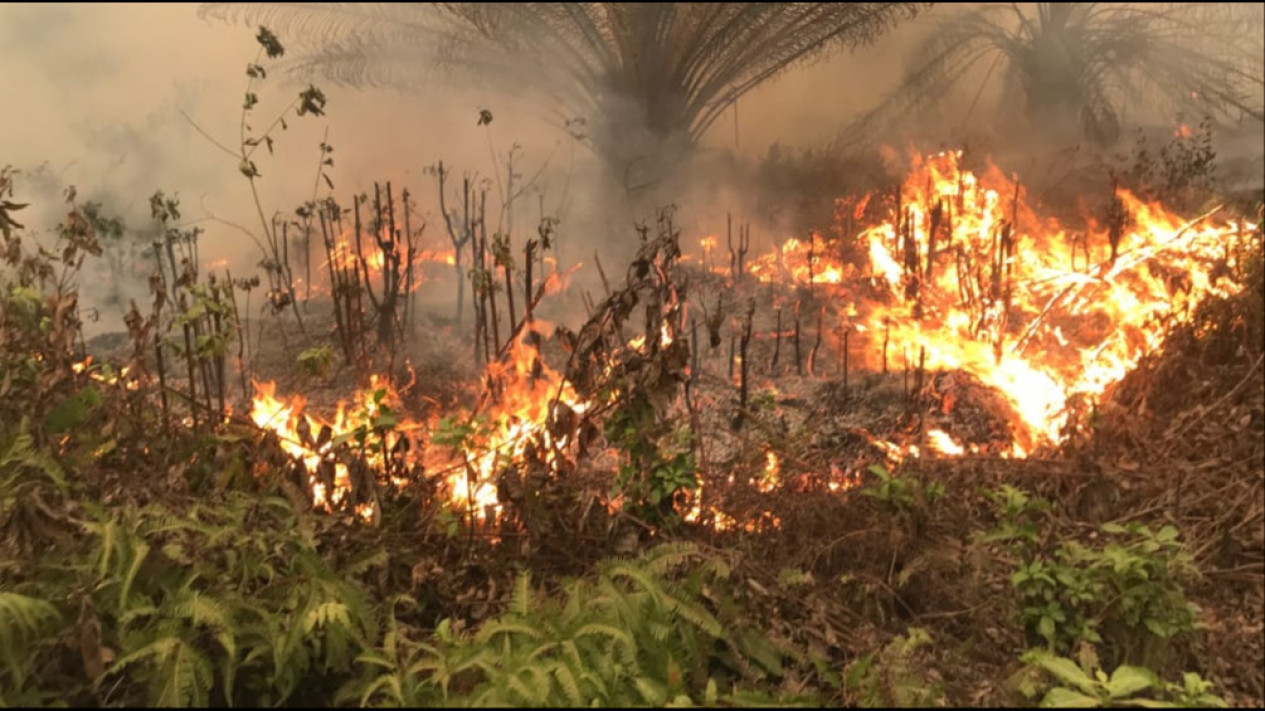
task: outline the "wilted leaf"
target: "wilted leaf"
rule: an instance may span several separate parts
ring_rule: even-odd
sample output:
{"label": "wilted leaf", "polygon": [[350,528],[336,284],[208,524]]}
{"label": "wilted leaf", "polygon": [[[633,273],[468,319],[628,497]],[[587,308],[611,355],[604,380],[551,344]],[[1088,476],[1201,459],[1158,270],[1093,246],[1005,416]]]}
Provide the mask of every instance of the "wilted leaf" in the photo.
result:
{"label": "wilted leaf", "polygon": [[274,33],[265,27],[260,26],[256,39],[263,48],[269,58],[276,58],[282,56],[285,50]]}

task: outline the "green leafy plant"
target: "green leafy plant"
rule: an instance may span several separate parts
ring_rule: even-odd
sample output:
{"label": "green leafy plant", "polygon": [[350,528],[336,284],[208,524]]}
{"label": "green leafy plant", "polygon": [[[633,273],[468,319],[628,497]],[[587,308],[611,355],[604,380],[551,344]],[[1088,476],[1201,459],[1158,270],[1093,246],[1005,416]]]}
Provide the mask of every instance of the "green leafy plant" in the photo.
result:
{"label": "green leafy plant", "polygon": [[314,377],[325,379],[329,374],[333,359],[333,351],[327,344],[306,349],[299,354],[297,362],[302,371]]}
{"label": "green leafy plant", "polygon": [[1089,708],[1122,707],[1170,708],[1195,707],[1227,707],[1225,701],[1211,692],[1212,685],[1197,674],[1189,672],[1185,673],[1180,684],[1163,681],[1154,671],[1145,667],[1125,665],[1119,666],[1109,675],[1099,668],[1091,655],[1080,664],[1068,658],[1033,650],[1023,656],[1026,663],[1040,669],[1059,685],[1051,685],[1043,696],[1040,705],[1044,707],[1066,707]]}
{"label": "green leafy plant", "polygon": [[1049,503],[1039,498],[1032,498],[1024,490],[1005,484],[995,490],[985,490],[981,492],[991,504],[998,519],[998,526],[981,537],[983,543],[1003,543],[1014,549],[1022,550],[1027,547],[1035,546],[1039,542],[1041,530],[1040,525],[1041,517],[1051,509]]}
{"label": "green leafy plant", "polygon": [[150,702],[168,705],[206,705],[212,697],[233,703],[241,693],[261,703],[276,704],[304,692],[301,681],[311,673],[329,674],[349,670],[357,649],[374,642],[376,624],[363,592],[315,553],[311,528],[285,499],[262,499],[235,494],[217,506],[199,506],[180,516],[153,506],[91,524],[100,542],[92,568],[96,580],[93,598],[102,622],[104,643],[117,645],[118,659],[104,672],[142,685]]}
{"label": "green leafy plant", "polygon": [[680,520],[674,505],[679,493],[697,490],[699,485],[692,445],[694,434],[687,428],[679,428],[667,433],[664,424],[658,421],[658,412],[645,396],[630,395],[615,408],[605,425],[606,438],[627,454],[627,460],[621,464],[612,492],[612,497],[623,496],[636,514],[653,523],[670,523]]}
{"label": "green leafy plant", "polygon": [[1196,628],[1196,608],[1185,599],[1181,582],[1195,573],[1191,557],[1183,549],[1174,526],[1163,526],[1158,532],[1138,523],[1127,526],[1106,524],[1101,531],[1118,539],[1094,549],[1073,541],[1063,543],[1049,559],[1039,555],[1021,563],[1010,582],[1022,597],[1022,620],[1028,631],[1043,639],[1049,652],[1065,652],[1080,642],[1105,643],[1116,659],[1153,664],[1171,639]]}
{"label": "green leafy plant", "polygon": [[943,497],[945,493],[944,485],[938,482],[931,482],[925,486],[915,478],[893,474],[881,465],[876,464],[869,467],[868,471],[876,477],[878,481],[863,488],[861,494],[881,502],[885,506],[899,513],[908,513],[920,501],[930,505]]}

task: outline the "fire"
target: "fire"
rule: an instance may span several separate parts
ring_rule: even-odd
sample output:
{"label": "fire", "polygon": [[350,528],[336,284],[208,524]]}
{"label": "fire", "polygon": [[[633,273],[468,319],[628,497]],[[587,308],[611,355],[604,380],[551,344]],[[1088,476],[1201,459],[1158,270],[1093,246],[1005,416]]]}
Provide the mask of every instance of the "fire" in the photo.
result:
{"label": "fire", "polygon": [[964,454],[965,450],[962,445],[958,443],[947,433],[939,429],[931,429],[927,434],[930,448],[942,455],[953,456],[958,456]]}
{"label": "fire", "polygon": [[[1062,440],[1068,400],[1079,395],[1094,401],[1159,344],[1171,326],[1188,321],[1199,301],[1211,295],[1227,296],[1241,287],[1215,275],[1234,259],[1228,245],[1252,226],[1203,218],[1189,222],[1122,189],[1117,193],[1115,223],[1091,220],[1088,230],[1077,232],[1039,216],[1024,203],[1022,187],[991,165],[980,177],[960,167],[960,151],[915,158],[914,168],[894,201],[898,214],[858,235],[869,261],[859,270],[843,262],[817,234],[808,240],[793,239],[752,261],[750,271],[759,281],[825,285],[841,312],[841,321],[870,346],[863,349],[863,365],[878,367],[887,340],[890,360],[909,352],[912,366],[922,358],[927,370],[963,370],[1003,393],[1017,413],[1010,456],[1023,456]],[[962,446],[941,435],[928,435],[942,453],[959,453]]]}
{"label": "fire", "polygon": [[778,485],[780,481],[780,462],[775,452],[770,450],[766,452],[766,467],[758,483],[757,488],[763,493],[768,493],[774,490]]}
{"label": "fire", "polygon": [[[462,436],[450,452],[446,447],[434,447],[432,453],[445,458],[441,463],[452,505],[471,512],[474,521],[491,522],[500,517],[499,478],[506,467],[540,465],[555,471],[562,465],[562,453],[572,444],[567,434],[556,436],[551,426],[560,419],[586,412],[587,404],[577,396],[571,384],[544,362],[534,342],[548,335],[550,325],[537,319],[526,324],[503,358],[486,367],[484,395],[475,413],[459,413],[456,419],[467,424],[468,436]],[[250,418],[260,428],[276,434],[285,453],[305,465],[316,509],[330,510],[347,496],[352,483],[347,465],[334,455],[336,444],[365,431],[378,431],[385,406],[398,413],[399,395],[374,379],[369,388],[357,394],[353,408],[349,409],[340,401],[336,415],[328,420],[304,413],[305,399],[296,395],[284,401],[275,396],[275,383],[257,383]],[[394,452],[401,436],[423,425],[393,419],[389,427],[382,427],[385,439],[381,448],[367,450],[366,464],[376,475],[389,470],[385,452]],[[357,512],[366,519],[375,515],[371,505],[361,507]],[[323,468],[333,474],[324,481],[316,473]]]}
{"label": "fire", "polygon": [[[388,254],[379,249],[372,237],[362,241],[358,252],[353,236],[349,234],[336,239],[326,259],[314,266],[315,277],[313,287],[318,292],[329,292],[329,272],[331,268],[340,272],[361,273],[364,278],[371,279],[375,285],[381,282],[387,267]],[[434,272],[423,271],[426,265],[437,265],[454,266],[457,260],[455,252],[451,247],[418,248],[413,251],[412,257],[413,275],[412,290],[416,290],[429,279],[434,278]],[[402,276],[410,265],[408,249],[405,245],[396,244],[393,259],[398,258],[400,272]]]}
{"label": "fire", "polygon": [[[405,423],[394,423],[388,428],[378,419],[384,414],[384,407],[398,404],[398,395],[372,378],[369,388],[358,393],[353,407],[348,409],[345,402],[340,401],[334,419],[328,420],[304,413],[306,402],[302,396],[292,396],[286,403],[275,397],[275,382],[253,383],[256,393],[252,401],[251,419],[258,428],[275,433],[284,452],[303,464],[308,475],[314,506],[319,509],[329,511],[351,492],[351,479],[347,464],[336,456],[337,445],[361,433],[377,430],[382,432],[382,447],[368,447],[363,450],[366,464],[373,473],[388,471],[386,459],[411,426]],[[371,519],[376,513],[373,504],[359,504],[356,513],[366,519]],[[323,480],[322,471],[332,471],[332,477]]]}
{"label": "fire", "polygon": [[[905,358],[910,367],[963,372],[998,392],[1012,408],[1008,457],[1026,457],[1062,442],[1068,431],[1069,401],[1096,402],[1176,325],[1189,321],[1202,298],[1235,294],[1241,287],[1217,275],[1234,266],[1233,240],[1255,226],[1205,217],[1187,221],[1122,189],[1112,197],[1111,217],[1091,220],[1079,231],[1039,215],[1025,203],[1022,186],[992,166],[977,175],[960,167],[961,153],[950,152],[917,158],[911,175],[890,199],[891,217],[856,234],[859,264],[844,262],[844,251],[815,233],[748,260],[748,272],[760,283],[811,286],[835,316],[823,331],[851,333],[849,352],[856,365],[876,370]],[[542,320],[529,321],[485,370],[482,395],[474,411],[453,416],[464,427],[455,447],[431,446],[428,456],[441,457],[451,504],[469,512],[474,523],[497,521],[504,497],[513,498],[514,480],[531,487],[531,474],[561,474],[570,466],[570,421],[601,409],[544,361],[538,346],[554,329]],[[398,396],[379,387],[357,395],[354,407],[326,421],[303,412],[303,398],[279,401],[271,384],[258,385],[251,419],[277,434],[285,451],[307,467],[317,507],[330,508],[347,497],[351,484],[347,465],[336,457],[335,444],[370,424]],[[885,466],[897,466],[908,457],[977,454],[983,448],[952,428],[940,429],[930,421],[902,444],[865,434]],[[780,524],[771,513],[740,522],[702,500],[702,484],[683,506],[685,520],[706,522],[718,529],[762,530]],[[804,473],[782,472],[787,463],[769,448],[753,485],[762,493],[772,493]],[[626,342],[627,349],[643,354],[671,345],[675,332],[665,311],[660,327]],[[371,274],[385,265],[380,252],[358,256],[345,239],[336,248],[333,258]],[[841,492],[859,485],[861,467],[849,462],[831,465],[828,490]],[[718,244],[714,235],[699,240],[702,269],[720,274],[727,268],[712,263]],[[455,264],[455,253],[422,250],[417,260]],[[559,274],[550,262],[546,291],[562,289],[569,274]],[[389,470],[382,454],[370,454],[375,472]]]}
{"label": "fire", "polygon": [[483,520],[494,519],[500,511],[497,475],[509,463],[526,463],[530,458],[554,471],[560,464],[560,455],[570,444],[565,435],[556,439],[549,425],[566,412],[582,414],[587,406],[575,393],[570,383],[545,363],[533,341],[548,335],[549,324],[536,320],[525,325],[522,334],[513,341],[505,358],[489,365],[485,377],[491,395],[482,435],[463,452],[465,471],[454,473],[449,479],[455,504],[473,509]]}
{"label": "fire", "polygon": [[700,264],[705,271],[724,277],[730,277],[730,268],[726,263],[729,259],[729,255],[724,250],[720,250],[720,256],[716,254],[719,242],[716,235],[707,235],[699,238],[699,248],[701,252],[701,256],[690,253],[681,254],[681,262]]}
{"label": "fire", "polygon": [[95,365],[93,356],[88,355],[82,361],[71,364],[71,371],[77,375],[86,375],[90,378],[105,385],[115,386],[122,383],[127,390],[135,392],[140,390],[141,384],[140,379],[133,377],[130,366],[123,366],[116,374],[107,366]]}
{"label": "fire", "polygon": [[789,239],[775,251],[757,257],[747,269],[759,281],[766,283],[788,281],[799,284],[840,284],[851,273],[845,266],[830,258],[828,245],[820,235],[814,234],[807,240]]}
{"label": "fire", "polygon": [[[256,426],[277,434],[282,451],[303,463],[308,473],[315,504],[318,508],[329,509],[331,492],[326,491],[325,484],[317,480],[316,473],[318,467],[332,449],[333,437],[320,436],[326,443],[320,446],[312,446],[305,443],[298,430],[302,427],[320,432],[328,427],[331,432],[341,435],[346,433],[345,417],[340,407],[340,415],[333,424],[302,414],[306,400],[301,396],[292,396],[288,402],[282,402],[275,397],[275,382],[261,383],[255,382],[254,386],[256,391],[250,416]],[[347,486],[349,478],[345,464],[336,463],[335,485]]]}

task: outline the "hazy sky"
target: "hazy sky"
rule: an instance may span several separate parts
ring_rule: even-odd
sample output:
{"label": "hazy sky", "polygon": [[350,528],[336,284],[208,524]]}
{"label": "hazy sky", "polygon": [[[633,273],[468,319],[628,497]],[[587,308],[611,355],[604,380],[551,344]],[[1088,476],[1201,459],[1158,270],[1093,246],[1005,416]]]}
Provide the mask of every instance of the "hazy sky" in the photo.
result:
{"label": "hazy sky", "polygon": [[[259,232],[258,213],[238,163],[199,131],[236,150],[239,140],[246,65],[257,57],[254,28],[198,18],[196,4],[72,4],[0,3],[0,166],[13,165],[29,173],[18,182],[19,198],[37,203],[23,215],[29,226],[51,225],[65,213],[53,188],[74,184],[83,200],[99,200],[134,226],[148,222],[148,198],[157,189],[180,195],[185,218],[207,228],[200,245],[205,260],[231,257],[235,266],[254,267],[260,257],[250,241],[228,222]],[[517,105],[494,93],[437,87],[404,95],[394,91],[339,88],[317,78],[328,97],[327,116],[290,120],[290,130],[276,134],[275,155],[257,154],[263,213],[289,212],[313,196],[320,143],[326,132],[334,148],[336,197],[346,205],[352,192],[372,191],[374,181],[388,179],[412,191],[430,225],[429,246],[447,244],[435,208],[435,181],[424,169],[442,159],[458,176],[464,171],[492,172],[492,150],[501,159],[514,143],[520,145],[519,170],[528,175],[551,159],[540,185],[555,215],[567,195],[563,230],[589,253],[630,229],[627,217],[605,205],[593,181],[583,179],[585,151],[576,154],[564,131],[537,118],[531,105]],[[704,143],[753,155],[764,154],[772,143],[809,148],[829,143],[855,116],[872,107],[899,82],[908,50],[953,8],[939,7],[881,37],[876,46],[789,71],[740,99],[737,138],[732,111],[719,118]],[[730,209],[742,219],[748,196],[704,192],[715,182],[705,178],[691,187],[699,194],[677,195],[689,230],[720,230]],[[255,88],[261,101],[251,116],[259,129],[291,101],[302,86],[278,73]],[[487,130],[476,125],[479,109],[492,109],[496,119]]]}
{"label": "hazy sky", "polygon": [[[231,146],[236,145],[245,66],[257,49],[251,28],[197,18],[197,4],[38,4],[0,3],[0,76],[4,76],[4,111],[0,111],[0,162],[26,167],[46,161],[70,183],[109,182],[119,189],[136,187],[139,202],[160,185],[190,195],[207,194],[215,205],[234,200],[230,188],[244,189],[233,162],[179,116],[182,109],[209,133]],[[404,97],[393,92],[342,89],[323,83],[330,100],[327,117],[292,123],[292,130],[278,136],[277,157],[260,161],[267,188],[297,200],[311,190],[309,180],[316,157],[316,146],[327,126],[337,151],[337,179],[358,186],[389,175],[414,175],[439,158],[458,165],[487,159],[486,137],[473,120],[484,104],[496,111],[495,135],[502,152],[515,140],[540,160],[562,136],[523,111],[509,110],[493,96],[458,96],[447,90]],[[857,110],[873,103],[900,71],[898,55],[889,41],[886,49],[868,50],[793,72],[745,97],[739,105],[739,144],[743,152],[764,152],[772,142],[808,146],[829,140]],[[296,90],[275,76],[261,86],[259,116],[272,115]],[[735,140],[732,114],[719,120],[708,142],[732,148]],[[300,183],[291,190],[279,183]]]}
{"label": "hazy sky", "polygon": [[[158,188],[180,197],[184,219],[205,229],[198,245],[204,262],[227,257],[235,274],[253,273],[260,256],[252,241],[230,222],[260,234],[258,212],[237,162],[198,130],[235,150],[239,142],[246,67],[259,50],[251,27],[198,18],[197,4],[68,4],[0,3],[0,166],[12,165],[26,172],[18,181],[19,199],[35,203],[23,215],[27,227],[48,229],[65,216],[59,188],[74,184],[80,199],[98,201],[133,227],[149,225],[148,199]],[[436,206],[436,180],[424,170],[441,159],[459,176],[463,171],[492,172],[491,150],[502,158],[514,143],[521,145],[518,167],[528,175],[550,160],[540,182],[550,213],[565,212],[562,239],[570,240],[573,260],[632,232],[628,221],[584,175],[587,156],[558,128],[536,117],[530,104],[516,106],[497,94],[439,88],[403,95],[394,91],[339,88],[317,78],[328,97],[327,116],[289,120],[289,130],[276,134],[275,155],[257,154],[263,213],[288,212],[313,197],[320,143],[326,131],[333,147],[335,196],[346,206],[353,192],[372,191],[375,179],[411,189],[429,226],[423,239],[432,247],[448,245]],[[828,142],[861,110],[872,106],[901,73],[899,49],[910,27],[886,37],[881,46],[795,70],[745,96],[738,107],[738,144],[743,154],[763,154],[772,143],[810,147]],[[680,196],[690,229],[719,230],[728,209],[742,209],[745,200],[731,195],[719,200],[713,191],[705,198]],[[255,89],[261,101],[252,114],[257,129],[273,119],[303,86],[276,72]],[[706,143],[730,149],[736,145],[732,112],[717,122]],[[495,112],[490,131],[476,125],[480,108]],[[143,299],[144,283],[138,280],[129,296]]]}
{"label": "hazy sky", "polygon": [[[198,18],[196,4],[67,4],[3,3],[0,12],[0,163],[28,169],[45,162],[63,183],[78,185],[81,194],[107,199],[123,215],[145,215],[148,196],[157,188],[180,193],[188,215],[212,214],[238,223],[257,221],[248,188],[235,163],[180,115],[184,112],[207,133],[231,147],[238,145],[245,67],[258,52],[253,28]],[[522,145],[521,164],[528,173],[552,155],[555,168],[569,160],[565,133],[535,117],[530,106],[516,106],[496,94],[438,88],[406,95],[391,91],[343,89],[317,79],[329,97],[328,116],[291,121],[291,130],[277,135],[276,154],[258,160],[265,211],[289,210],[312,196],[319,142],[327,129],[336,163],[333,175],[339,195],[372,188],[374,179],[391,179],[421,195],[434,193],[434,181],[422,171],[440,159],[458,170],[490,171],[492,148],[501,156],[515,143]],[[898,83],[907,49],[951,9],[937,8],[881,37],[877,45],[789,72],[740,99],[736,140],[732,111],[717,121],[705,143],[762,155],[773,142],[808,148],[829,141],[860,112],[873,106]],[[257,89],[261,102],[253,114],[260,124],[270,119],[302,88],[274,74]],[[495,112],[490,134],[475,124],[480,107]]]}

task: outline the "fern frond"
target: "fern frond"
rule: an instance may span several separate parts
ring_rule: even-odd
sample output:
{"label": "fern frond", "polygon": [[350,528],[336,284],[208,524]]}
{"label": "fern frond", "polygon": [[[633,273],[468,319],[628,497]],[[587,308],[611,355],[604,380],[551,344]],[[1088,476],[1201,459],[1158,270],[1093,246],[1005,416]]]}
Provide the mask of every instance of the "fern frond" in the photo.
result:
{"label": "fern frond", "polygon": [[118,523],[112,519],[108,519],[99,523],[86,523],[85,527],[92,533],[99,535],[101,539],[99,549],[97,572],[97,577],[103,579],[107,576],[115,550],[118,545],[118,538],[121,532]]}
{"label": "fern frond", "polygon": [[149,671],[149,683],[151,703],[156,706],[182,707],[191,706],[206,706],[212,682],[212,669],[206,659],[179,637],[170,635],[162,637],[115,661],[106,673],[114,674],[129,666],[145,660],[152,660]]}
{"label": "fern frond", "polygon": [[551,673],[558,686],[562,690],[571,706],[576,707],[582,706],[584,701],[578,681],[568,665],[561,661],[556,661],[550,667]]}
{"label": "fern frond", "polygon": [[692,559],[702,557],[698,545],[691,542],[685,541],[678,541],[661,544],[643,553],[638,561],[644,570],[656,576],[665,576]]}
{"label": "fern frond", "polygon": [[212,685],[212,669],[210,663],[195,649],[183,641],[178,641],[167,657],[167,662],[159,673],[158,682],[151,690],[153,705],[171,707],[207,707],[209,699],[209,692]]}
{"label": "fern frond", "polygon": [[59,619],[60,615],[54,607],[45,601],[10,592],[0,592],[0,634],[12,639],[27,638],[40,632],[48,622]]}
{"label": "fern frond", "polygon": [[560,648],[561,643],[557,642],[545,642],[530,651],[526,657],[528,661],[536,661],[543,657],[545,657]]}
{"label": "fern frond", "polygon": [[229,614],[223,603],[216,598],[194,592],[191,592],[178,602],[173,605],[172,614],[178,618],[190,620],[194,625],[207,625],[221,629],[228,629],[232,627]]}
{"label": "fern frond", "polygon": [[160,663],[164,662],[174,649],[181,642],[177,637],[162,637],[147,644],[137,650],[117,659],[105,673],[114,674],[131,664],[135,663],[150,657],[157,657]]}
{"label": "fern frond", "polygon": [[526,622],[513,622],[501,620],[495,620],[485,625],[475,639],[482,641],[489,641],[500,635],[505,635],[511,637],[518,635],[534,641],[539,641],[547,638],[545,632]]}
{"label": "fern frond", "polygon": [[302,619],[301,625],[304,633],[310,633],[317,627],[328,628],[332,625],[337,625],[348,629],[352,624],[347,606],[340,602],[324,602],[309,611]]}
{"label": "fern frond", "polygon": [[161,611],[157,606],[151,605],[142,605],[130,607],[119,615],[118,620],[120,625],[126,627],[136,620],[150,617],[158,615]]}
{"label": "fern frond", "polygon": [[[594,701],[600,701],[602,705],[618,705],[612,702],[612,690],[605,680],[614,677],[609,658],[599,658],[588,665],[578,664],[577,668],[581,670],[579,678],[594,689]],[[590,668],[598,667],[596,673]]]}
{"label": "fern frond", "polygon": [[403,693],[398,678],[393,674],[382,674],[371,681],[358,693],[355,687],[358,682],[351,682],[343,687],[335,696],[334,701],[335,705],[341,706],[358,696],[358,702],[361,708],[389,705],[376,700],[375,696],[384,688],[389,689],[395,704],[403,706]]}
{"label": "fern frond", "polygon": [[672,626],[656,621],[650,621],[648,624],[648,629],[652,638],[658,642],[664,642],[671,634],[673,630]]}
{"label": "fern frond", "polygon": [[386,565],[389,561],[389,554],[384,547],[379,548],[360,554],[342,568],[342,575],[347,578],[358,576],[373,568]]}
{"label": "fern frond", "polygon": [[4,663],[4,670],[12,675],[17,686],[21,685],[21,671],[26,663],[35,640],[52,632],[61,617],[55,607],[45,601],[10,592],[0,592],[0,657]]}
{"label": "fern frond", "polygon": [[634,679],[634,686],[641,698],[647,706],[656,707],[660,707],[664,705],[668,698],[668,691],[665,685],[658,681],[644,676],[639,676]]}
{"label": "fern frond", "polygon": [[524,571],[517,576],[510,610],[515,614],[525,617],[530,614],[532,598],[530,582],[531,580],[529,571]]}
{"label": "fern frond", "polygon": [[575,639],[582,640],[588,637],[604,637],[617,643],[614,648],[622,650],[623,656],[622,661],[628,663],[634,660],[637,648],[635,640],[626,630],[604,623],[593,622],[584,625],[575,632]]}
{"label": "fern frond", "polygon": [[565,640],[560,645],[562,649],[566,654],[566,658],[572,665],[578,669],[585,669],[585,663],[579,649],[574,640]]}
{"label": "fern frond", "polygon": [[358,664],[364,664],[390,670],[394,670],[397,666],[397,662],[392,658],[377,650],[363,653],[357,656],[354,661]]}
{"label": "fern frond", "polygon": [[0,472],[10,467],[32,469],[41,473],[64,493],[68,490],[65,474],[59,463],[47,453],[36,448],[33,436],[26,432],[18,434],[3,457],[0,457]]}
{"label": "fern frond", "polygon": [[518,705],[531,705],[535,706],[544,705],[545,701],[545,695],[541,694],[539,689],[529,686],[520,679],[520,674],[532,675],[536,670],[530,666],[517,672],[508,675],[506,681],[509,687],[518,697]]}
{"label": "fern frond", "polygon": [[619,562],[606,566],[602,576],[612,581],[624,578],[636,583],[642,591],[658,602],[664,593],[660,580],[657,579],[655,574],[640,565]]}
{"label": "fern frond", "polygon": [[149,544],[142,540],[136,540],[133,547],[133,557],[123,579],[120,589],[118,605],[120,609],[126,609],[132,586],[150,550]]}
{"label": "fern frond", "polygon": [[668,602],[671,610],[677,615],[684,619],[697,628],[714,638],[720,638],[724,636],[724,628],[713,615],[700,605],[684,598],[669,595],[664,597]]}

